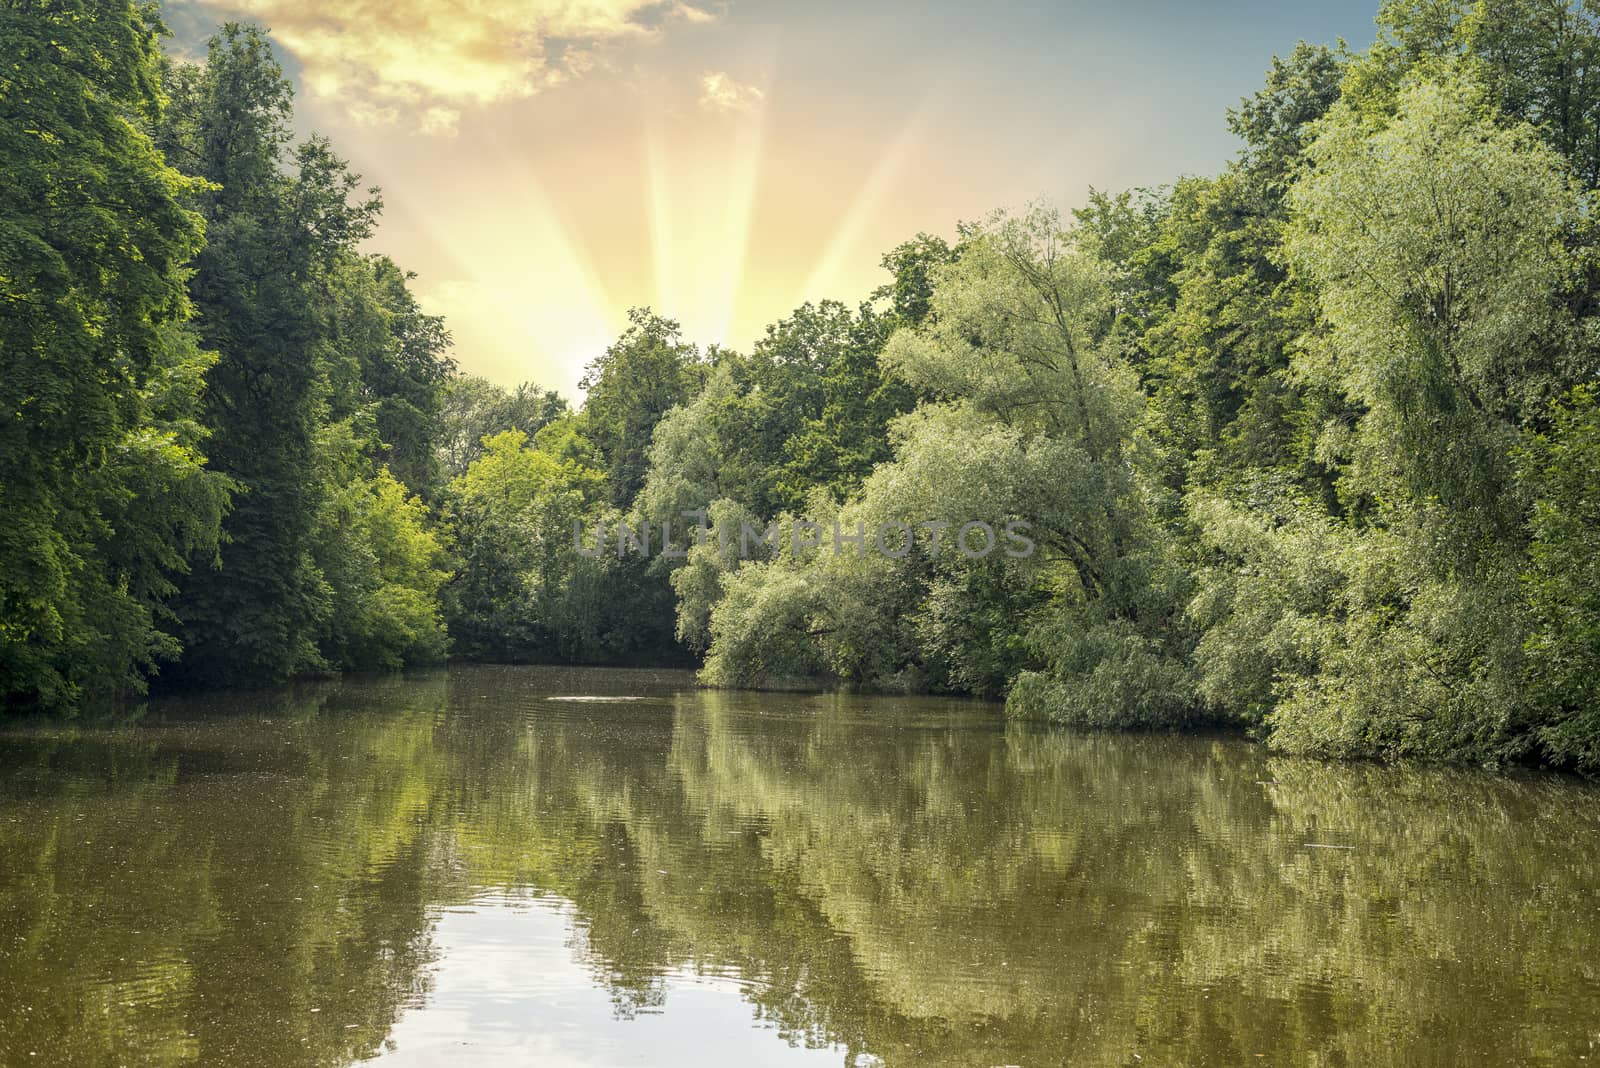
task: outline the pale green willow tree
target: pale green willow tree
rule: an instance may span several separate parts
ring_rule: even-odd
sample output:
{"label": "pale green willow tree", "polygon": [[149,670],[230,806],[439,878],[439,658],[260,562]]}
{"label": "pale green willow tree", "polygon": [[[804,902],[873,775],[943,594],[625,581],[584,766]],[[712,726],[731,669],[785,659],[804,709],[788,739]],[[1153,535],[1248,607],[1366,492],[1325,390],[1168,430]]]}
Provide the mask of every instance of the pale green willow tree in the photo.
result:
{"label": "pale green willow tree", "polygon": [[1273,743],[1292,750],[1338,755],[1408,755],[1491,761],[1516,755],[1528,734],[1521,683],[1526,622],[1517,583],[1526,506],[1511,460],[1521,424],[1545,411],[1568,377],[1566,330],[1554,298],[1568,265],[1560,238],[1583,210],[1562,159],[1525,126],[1499,122],[1472,80],[1454,75],[1404,86],[1392,118],[1338,103],[1318,125],[1305,172],[1291,192],[1286,253],[1316,289],[1327,330],[1297,356],[1296,374],[1349,396],[1360,413],[1353,428],[1330,424],[1320,446],[1327,462],[1341,464],[1345,521],[1333,530],[1299,517],[1238,541],[1239,520],[1212,505],[1199,507],[1206,542],[1220,555],[1196,605],[1209,630],[1197,657],[1207,696],[1260,711],[1267,705],[1260,677],[1240,672],[1231,635],[1258,635],[1261,654],[1275,669],[1276,708],[1268,716]]}
{"label": "pale green willow tree", "polygon": [[[1020,217],[996,216],[965,233],[961,259],[936,267],[929,313],[916,328],[898,332],[884,351],[884,365],[930,401],[893,423],[893,455],[836,514],[818,500],[810,518],[821,519],[820,545],[795,554],[785,542],[777,557],[719,576],[725,597],[710,614],[707,680],[735,686],[759,681],[762,672],[792,673],[818,668],[847,682],[881,687],[937,685],[979,692],[1009,692],[1013,712],[1080,723],[1149,725],[1179,723],[1195,705],[1175,626],[1177,595],[1133,470],[1130,431],[1141,400],[1135,374],[1110,340],[1111,300],[1104,270],[1051,211],[1035,210]],[[979,559],[960,552],[960,527],[976,520],[995,527],[998,545]],[[778,659],[755,659],[779,630],[811,639]],[[1002,537],[1005,522],[1025,522],[1034,553]],[[873,544],[882,528],[890,528],[887,555]],[[842,540],[866,534],[866,552]]]}
{"label": "pale green willow tree", "polygon": [[1475,82],[1458,77],[1415,84],[1402,91],[1396,119],[1377,129],[1343,105],[1335,106],[1308,153],[1311,165],[1290,196],[1296,220],[1286,236],[1286,250],[1296,267],[1315,282],[1331,336],[1301,360],[1301,374],[1326,377],[1368,409],[1352,442],[1358,488],[1375,496],[1429,505],[1464,563],[1521,523],[1522,503],[1506,493],[1512,474],[1509,448],[1521,423],[1548,410],[1569,379],[1554,296],[1569,263],[1561,245],[1563,230],[1579,220],[1581,203],[1561,156],[1542,144],[1531,127],[1498,125]]}
{"label": "pale green willow tree", "polygon": [[1539,740],[1549,758],[1573,764],[1590,774],[1600,771],[1600,476],[1600,411],[1592,383],[1576,388],[1557,413],[1549,432],[1532,437],[1521,456],[1524,473],[1538,494],[1531,520],[1531,563],[1524,580],[1536,626],[1528,643],[1530,688],[1539,710]]}
{"label": "pale green willow tree", "polygon": [[[706,509],[706,533],[687,547],[682,565],[672,572],[670,580],[676,596],[675,638],[696,653],[703,653],[711,643],[711,612],[725,594],[724,579],[745,560],[767,560],[774,552],[764,537],[767,527],[738,501],[723,497],[712,501]],[[746,545],[741,547],[739,540],[744,535]]]}
{"label": "pale green willow tree", "polygon": [[[1033,666],[1017,675],[1008,692],[1011,713],[1089,725],[1162,726],[1186,721],[1195,709],[1192,682],[1183,661],[1185,638],[1176,621],[1183,577],[1169,565],[1161,532],[1151,520],[1135,470],[1132,430],[1142,399],[1135,372],[1111,334],[1113,304],[1105,268],[1052,213],[1036,210],[1021,218],[991,220],[958,263],[941,274],[935,289],[932,314],[919,330],[895,336],[886,358],[914,387],[944,396],[1017,433],[1022,452],[1032,463],[1017,463],[1019,495],[994,502],[1033,524],[1044,553],[1036,580],[1042,598],[1026,631]],[[948,621],[960,617],[948,603],[939,614]]]}
{"label": "pale green willow tree", "polygon": [[634,504],[636,523],[648,523],[654,531],[670,530],[672,545],[680,550],[689,544],[695,519],[685,515],[707,508],[714,499],[737,496],[746,481],[738,477],[738,459],[730,455],[729,440],[719,423],[718,415],[739,406],[740,396],[730,362],[710,370],[705,385],[693,399],[670,410],[654,428],[648,454],[649,463],[644,485]]}

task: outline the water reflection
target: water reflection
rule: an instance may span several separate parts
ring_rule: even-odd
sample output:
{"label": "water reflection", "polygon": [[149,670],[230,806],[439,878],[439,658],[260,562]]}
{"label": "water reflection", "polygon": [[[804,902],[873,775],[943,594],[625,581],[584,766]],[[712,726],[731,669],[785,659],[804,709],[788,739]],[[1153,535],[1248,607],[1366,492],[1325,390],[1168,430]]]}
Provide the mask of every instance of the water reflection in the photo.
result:
{"label": "water reflection", "polygon": [[701,693],[674,674],[466,668],[436,675],[159,704],[136,724],[10,728],[0,740],[0,1062],[48,1064],[342,1065],[373,1058],[399,1063],[1266,1064],[1573,1063],[1600,1050],[1600,791],[1564,780],[1326,765],[1282,759],[1230,739],[1084,737],[1003,729],[990,709],[951,702]]}

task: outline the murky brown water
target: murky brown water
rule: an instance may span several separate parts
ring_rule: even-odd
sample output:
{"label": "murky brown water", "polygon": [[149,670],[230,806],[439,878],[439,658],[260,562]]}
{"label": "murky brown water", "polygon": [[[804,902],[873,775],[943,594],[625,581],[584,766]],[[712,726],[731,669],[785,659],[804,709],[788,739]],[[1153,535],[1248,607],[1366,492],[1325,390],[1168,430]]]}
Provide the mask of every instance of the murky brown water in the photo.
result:
{"label": "murky brown water", "polygon": [[0,738],[0,1063],[20,1065],[343,1065],[374,1058],[385,1064],[700,1065],[1570,1064],[1600,1059],[1600,790],[1566,780],[1329,765],[1278,758],[1237,739],[1089,736],[1006,729],[993,707],[932,700],[698,693],[681,674],[465,667],[434,675],[162,703],[123,726],[10,726]]}

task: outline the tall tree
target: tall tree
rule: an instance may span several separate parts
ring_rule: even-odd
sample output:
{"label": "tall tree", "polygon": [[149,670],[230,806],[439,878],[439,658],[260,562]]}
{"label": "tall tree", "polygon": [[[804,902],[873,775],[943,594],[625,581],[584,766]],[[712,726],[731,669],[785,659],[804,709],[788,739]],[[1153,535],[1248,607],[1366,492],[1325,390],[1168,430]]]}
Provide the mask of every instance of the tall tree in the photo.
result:
{"label": "tall tree", "polygon": [[1545,411],[1569,379],[1566,345],[1548,343],[1566,331],[1557,295],[1568,265],[1562,231],[1582,208],[1564,162],[1529,126],[1503,123],[1469,72],[1412,80],[1400,92],[1393,115],[1366,112],[1344,101],[1329,113],[1308,151],[1312,164],[1290,195],[1294,214],[1286,245],[1295,267],[1315,284],[1327,331],[1296,360],[1299,376],[1327,383],[1359,405],[1355,427],[1340,437],[1342,498],[1367,501],[1328,536],[1306,538],[1301,545],[1326,545],[1321,561],[1282,554],[1289,572],[1320,572],[1323,604],[1296,637],[1296,666],[1281,676],[1272,722],[1275,743],[1299,750],[1344,755],[1398,754],[1490,761],[1526,753],[1532,739],[1524,686],[1526,619],[1515,575],[1523,566],[1527,495],[1516,479],[1513,458],[1521,426]]}
{"label": "tall tree", "polygon": [[187,676],[208,681],[283,678],[323,663],[315,642],[319,617],[327,610],[323,583],[308,544],[320,501],[315,453],[334,270],[370,231],[379,205],[375,196],[351,202],[359,183],[324,141],[314,139],[290,151],[290,87],[260,30],[229,23],[211,42],[204,68],[178,67],[170,81],[175,106],[162,138],[173,158],[212,184],[199,200],[209,238],[191,285],[204,343],[220,353],[206,390],[207,422],[214,427],[210,465],[241,485],[219,556],[194,569],[182,593]]}
{"label": "tall tree", "polygon": [[200,470],[203,431],[193,417],[206,357],[185,325],[191,310],[184,291],[185,266],[201,243],[201,220],[182,203],[202,188],[166,165],[145,131],[160,115],[157,38],[162,29],[149,8],[128,3],[8,0],[0,5],[0,158],[0,412],[0,631],[0,701],[53,708],[70,707],[84,696],[135,689],[177,646],[163,630],[173,577],[183,571],[188,554],[212,551],[226,492],[226,479]]}
{"label": "tall tree", "polygon": [[629,326],[612,345],[589,365],[579,387],[586,391],[585,412],[587,433],[601,454],[612,504],[626,508],[643,487],[648,464],[647,454],[653,430],[669,410],[687,401],[704,382],[706,366],[697,347],[682,340],[679,324],[641,307],[629,311]]}
{"label": "tall tree", "polygon": [[358,416],[370,423],[371,459],[386,466],[412,492],[433,499],[442,489],[442,471],[436,445],[446,388],[455,367],[447,352],[451,340],[441,317],[425,314],[407,285],[414,275],[401,270],[389,257],[348,255],[340,258],[327,284],[332,294],[329,384],[330,419]]}

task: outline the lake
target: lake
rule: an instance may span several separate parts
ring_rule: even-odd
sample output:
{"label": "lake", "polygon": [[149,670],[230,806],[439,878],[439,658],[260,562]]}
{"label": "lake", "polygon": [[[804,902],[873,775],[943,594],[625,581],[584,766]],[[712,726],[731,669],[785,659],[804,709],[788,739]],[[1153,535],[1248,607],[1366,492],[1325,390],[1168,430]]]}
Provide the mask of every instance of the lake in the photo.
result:
{"label": "lake", "polygon": [[1241,738],[1082,735],[1008,726],[994,705],[934,699],[706,692],[671,672],[463,666],[431,674],[159,701],[120,721],[9,725],[0,735],[0,1056],[5,1065],[704,1065],[1571,1064],[1600,1059],[1600,789],[1559,777],[1336,765],[1279,757]]}

